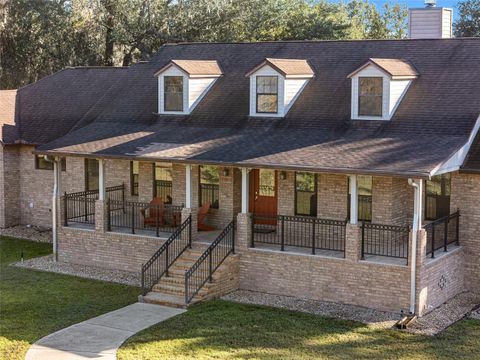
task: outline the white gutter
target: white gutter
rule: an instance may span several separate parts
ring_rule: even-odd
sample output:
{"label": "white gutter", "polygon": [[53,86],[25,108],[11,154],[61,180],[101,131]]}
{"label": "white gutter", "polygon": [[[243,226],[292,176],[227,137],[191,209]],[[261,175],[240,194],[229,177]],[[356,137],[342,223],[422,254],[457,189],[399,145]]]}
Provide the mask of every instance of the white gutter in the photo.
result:
{"label": "white gutter", "polygon": [[423,184],[422,180],[414,180],[410,178],[408,180],[409,185],[414,186],[414,211],[412,227],[412,234],[411,257],[410,268],[411,266],[410,279],[410,308],[409,310],[410,314],[415,314],[416,294],[416,280],[417,244],[418,232],[421,228],[422,216],[422,202]]}
{"label": "white gutter", "polygon": [[57,234],[57,218],[58,220],[57,212],[58,214],[57,205],[57,198],[60,191],[60,183],[59,185],[60,178],[59,174],[60,170],[60,165],[56,158],[53,158],[47,155],[46,154],[45,160],[53,163],[54,171],[54,184],[52,196],[52,244],[54,257],[54,261],[57,262],[58,260],[58,255],[57,251],[58,247]]}

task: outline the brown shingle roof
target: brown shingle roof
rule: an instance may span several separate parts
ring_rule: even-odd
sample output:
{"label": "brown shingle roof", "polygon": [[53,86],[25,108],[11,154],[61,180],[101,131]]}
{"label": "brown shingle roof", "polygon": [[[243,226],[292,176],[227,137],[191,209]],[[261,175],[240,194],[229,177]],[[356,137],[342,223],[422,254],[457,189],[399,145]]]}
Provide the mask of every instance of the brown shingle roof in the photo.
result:
{"label": "brown shingle roof", "polygon": [[301,59],[285,59],[267,58],[256,66],[250,71],[246,75],[247,77],[254,73],[265,65],[269,65],[275,69],[285,77],[294,76],[292,77],[298,76],[313,77],[314,73],[307,60]]}
{"label": "brown shingle roof", "polygon": [[213,76],[217,77],[222,75],[221,69],[216,60],[172,60],[169,64],[157,71],[154,75],[157,76],[175,64],[178,67],[190,76]]}
{"label": "brown shingle roof", "polygon": [[370,58],[368,62],[347,76],[350,77],[354,75],[367,66],[371,64],[375,65],[380,68],[388,74],[393,78],[414,78],[419,75],[415,68],[408,62],[404,60],[399,59],[383,58]]}
{"label": "brown shingle roof", "polygon": [[[447,159],[466,142],[479,115],[480,91],[480,39],[439,39],[435,40],[286,42],[226,44],[187,44],[163,47],[148,63],[131,67],[106,93],[100,105],[95,105],[89,113],[94,120],[63,137],[41,147],[44,151],[53,153],[68,148],[80,156],[137,157],[147,159],[166,159],[208,163],[277,166],[335,172],[351,170],[358,173],[373,171],[399,175],[412,174],[425,175]],[[390,59],[404,59],[414,65],[420,75],[410,86],[390,121],[351,121],[351,82],[346,76],[371,58]],[[249,99],[250,83],[245,74],[267,58],[291,59],[298,56],[308,61],[317,74],[308,83],[285,117],[278,119],[249,117]],[[196,60],[217,59],[224,73],[189,115],[154,115],[158,110],[158,81],[153,75],[157,69],[164,67],[173,59]],[[70,105],[57,102],[50,110],[52,116],[59,112],[68,115],[64,108]],[[109,141],[112,136],[123,136],[115,142]],[[78,97],[91,96],[90,89]],[[127,134],[138,135],[135,140]]]}

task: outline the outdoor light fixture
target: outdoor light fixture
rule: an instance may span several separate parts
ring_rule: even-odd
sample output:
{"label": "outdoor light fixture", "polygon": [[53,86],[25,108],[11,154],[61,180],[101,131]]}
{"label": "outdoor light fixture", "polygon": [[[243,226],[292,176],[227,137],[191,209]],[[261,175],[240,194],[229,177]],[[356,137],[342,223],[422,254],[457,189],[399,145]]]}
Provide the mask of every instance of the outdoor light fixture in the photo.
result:
{"label": "outdoor light fixture", "polygon": [[286,171],[281,171],[280,174],[280,179],[282,180],[286,180],[287,176]]}
{"label": "outdoor light fixture", "polygon": [[225,176],[229,176],[229,169],[228,168],[224,168],[223,171],[223,175]]}

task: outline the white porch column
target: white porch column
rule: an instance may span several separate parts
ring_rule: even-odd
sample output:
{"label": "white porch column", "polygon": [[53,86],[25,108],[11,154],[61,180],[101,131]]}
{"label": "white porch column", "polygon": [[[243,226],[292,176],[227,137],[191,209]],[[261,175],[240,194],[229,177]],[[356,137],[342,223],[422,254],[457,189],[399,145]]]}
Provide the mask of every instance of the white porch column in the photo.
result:
{"label": "white porch column", "polygon": [[186,195],[185,202],[185,207],[187,208],[191,208],[192,206],[192,191],[191,184],[192,186],[191,175],[191,170],[192,168],[190,164],[185,164],[186,169],[186,173],[185,171],[186,176],[185,183],[185,197]]}
{"label": "white porch column", "polygon": [[98,159],[99,167],[99,200],[105,200],[106,195],[105,191],[105,161],[102,159]]}
{"label": "white porch column", "polygon": [[242,179],[241,192],[241,212],[244,214],[248,213],[249,209],[249,169],[245,168],[241,168]]}
{"label": "white porch column", "polygon": [[[58,251],[57,253],[58,245],[58,237],[57,232],[58,220],[58,211],[59,199],[61,195],[61,166],[60,161],[61,161],[58,157],[53,160],[54,178],[54,184],[52,198],[52,243],[54,258],[54,262],[58,261]],[[66,211],[66,209],[63,210]]]}
{"label": "white porch column", "polygon": [[350,223],[353,224],[357,224],[358,222],[358,205],[357,184],[357,176],[355,175],[349,175],[350,205]]}

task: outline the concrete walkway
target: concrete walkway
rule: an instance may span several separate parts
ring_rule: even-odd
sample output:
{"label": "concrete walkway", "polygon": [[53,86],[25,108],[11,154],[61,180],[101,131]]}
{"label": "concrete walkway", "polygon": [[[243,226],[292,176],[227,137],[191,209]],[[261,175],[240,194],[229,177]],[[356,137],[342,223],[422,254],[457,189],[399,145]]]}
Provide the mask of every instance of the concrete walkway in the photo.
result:
{"label": "concrete walkway", "polygon": [[116,359],[116,353],[119,346],[127,339],[138,332],[157,323],[184,312],[185,310],[144,303],[136,303],[125,307],[88,320],[71,326],[51,334],[41,339],[31,346],[26,355],[26,360],[46,360],[109,359]]}

